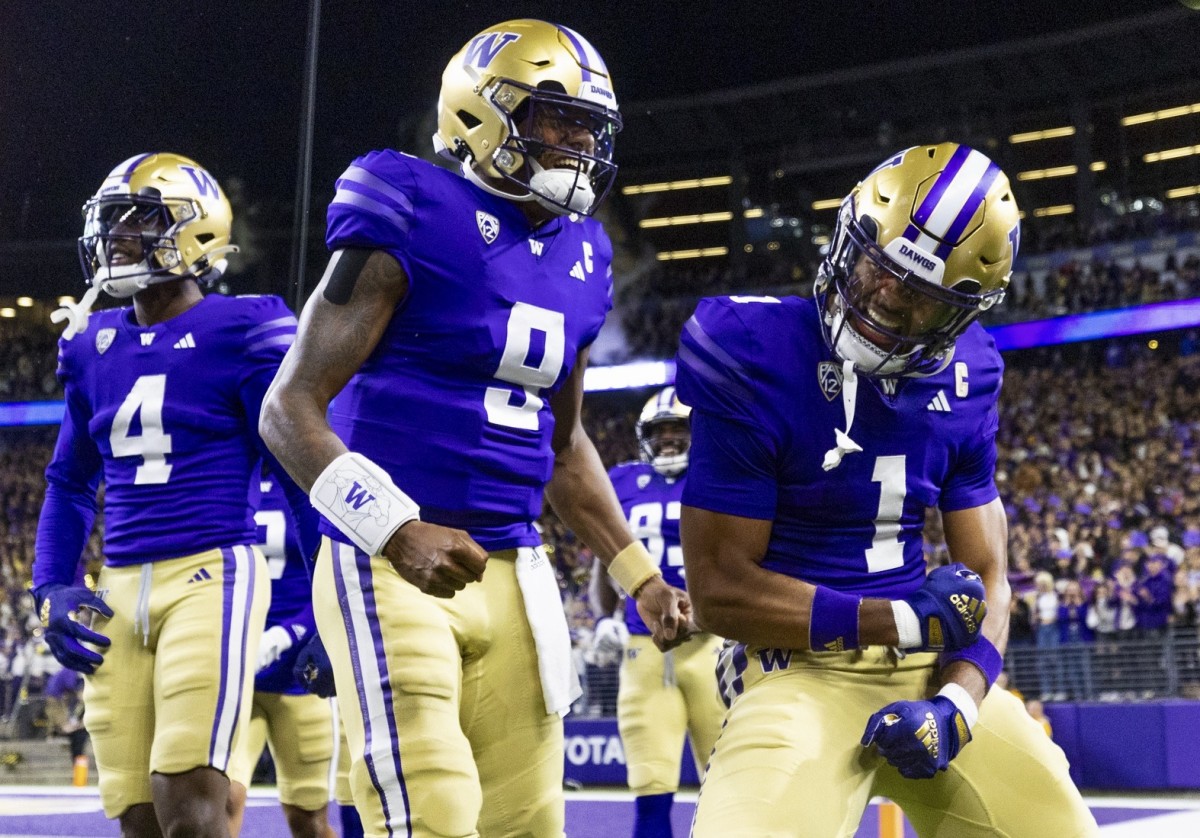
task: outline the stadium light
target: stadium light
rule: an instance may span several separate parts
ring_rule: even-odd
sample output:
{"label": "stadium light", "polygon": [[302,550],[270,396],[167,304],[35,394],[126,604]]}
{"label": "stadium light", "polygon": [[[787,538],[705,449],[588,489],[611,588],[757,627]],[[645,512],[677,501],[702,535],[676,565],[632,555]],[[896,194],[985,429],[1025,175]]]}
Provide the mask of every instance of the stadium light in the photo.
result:
{"label": "stadium light", "polygon": [[721,256],[728,255],[728,247],[719,247],[699,248],[659,252],[656,256],[657,260],[664,261]]}
{"label": "stadium light", "polygon": [[727,175],[713,177],[684,179],[672,181],[627,186],[622,188],[622,195],[633,195],[690,189],[723,186],[727,186],[732,183],[732,177]]}
{"label": "stadium light", "polygon": [[32,297],[26,296],[21,296],[16,299],[16,306],[24,308],[28,308],[34,306],[34,301]]}
{"label": "stadium light", "polygon": [[70,305],[75,303],[76,301],[74,297],[69,295],[66,295],[58,297],[57,301],[59,305]]}
{"label": "stadium light", "polygon": [[1075,209],[1073,204],[1064,204],[1062,205],[1055,205],[1044,207],[1034,209],[1034,217],[1045,217],[1072,214]]}
{"label": "stadium light", "polygon": [[1175,199],[1200,195],[1200,185],[1175,188],[1166,191],[1166,198],[1171,199]]}
{"label": "stadium light", "polygon": [[1147,163],[1152,163],[1192,156],[1200,153],[1200,145],[1192,145],[1143,154],[1143,161]]}
{"label": "stadium light", "polygon": [[1093,161],[1089,166],[1090,171],[1095,172],[1101,172],[1107,170],[1107,163],[1104,161]]}
{"label": "stadium light", "polygon": [[733,218],[732,213],[728,211],[652,218],[643,219],[638,223],[639,227],[644,229],[674,226],[680,226],[703,223],[728,222]]}
{"label": "stadium light", "polygon": [[751,219],[764,217],[765,211],[760,207],[756,207],[745,210],[743,215],[745,219]]}
{"label": "stadium light", "polygon": [[1200,113],[1200,103],[1186,105],[1125,116],[1120,121],[1122,126],[1126,127],[1149,122]]}
{"label": "stadium light", "polygon": [[833,198],[814,201],[811,206],[812,210],[819,211],[838,208],[841,204],[843,199],[839,198]]}
{"label": "stadium light", "polygon": [[0,309],[0,318],[14,318],[16,315],[16,310],[11,307],[4,307]]}
{"label": "stadium light", "polygon": [[1017,174],[1018,181],[1028,181],[1075,175],[1078,173],[1078,167],[1074,165],[1066,165],[1064,166],[1052,167],[1040,169],[1023,171]]}
{"label": "stadium light", "polygon": [[1072,136],[1077,132],[1074,126],[1059,127],[1021,133],[1011,134],[1008,141],[1012,144],[1016,144]]}

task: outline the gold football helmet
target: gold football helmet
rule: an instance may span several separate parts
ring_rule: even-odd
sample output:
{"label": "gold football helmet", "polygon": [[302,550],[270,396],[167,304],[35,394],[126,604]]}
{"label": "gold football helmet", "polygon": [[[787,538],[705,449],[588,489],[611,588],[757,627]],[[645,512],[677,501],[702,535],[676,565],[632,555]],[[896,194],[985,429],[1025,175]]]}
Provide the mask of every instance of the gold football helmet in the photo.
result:
{"label": "gold football helmet", "polygon": [[642,461],[649,463],[661,474],[668,477],[677,476],[687,468],[691,437],[689,420],[691,408],[679,401],[675,388],[671,386],[663,389],[646,403],[640,415],[635,427]]}
{"label": "gold football helmet", "polygon": [[829,250],[818,275],[817,296],[825,338],[837,359],[853,361],[857,371],[868,376],[884,377],[933,375],[950,363],[956,340],[976,317],[1003,300],[1019,245],[1019,212],[1006,175],[986,155],[960,144],[944,143],[911,148],[888,158],[867,175],[842,202]]}
{"label": "gold football helmet", "polygon": [[588,215],[594,212],[612,185],[618,167],[612,162],[614,136],[623,127],[609,73],[602,58],[591,44],[572,29],[537,20],[523,19],[495,25],[471,39],[450,61],[443,74],[438,107],[438,129],[433,139],[436,152],[459,162],[466,177],[486,191],[517,201],[534,200],[554,213]]}
{"label": "gold football helmet", "polygon": [[169,152],[136,155],[114,168],[83,208],[85,230],[79,241],[79,253],[85,277],[94,286],[115,297],[125,298],[152,284],[191,276],[206,282],[217,280],[225,269],[224,255],[238,249],[230,244],[232,214],[228,200],[213,176],[192,160]]}

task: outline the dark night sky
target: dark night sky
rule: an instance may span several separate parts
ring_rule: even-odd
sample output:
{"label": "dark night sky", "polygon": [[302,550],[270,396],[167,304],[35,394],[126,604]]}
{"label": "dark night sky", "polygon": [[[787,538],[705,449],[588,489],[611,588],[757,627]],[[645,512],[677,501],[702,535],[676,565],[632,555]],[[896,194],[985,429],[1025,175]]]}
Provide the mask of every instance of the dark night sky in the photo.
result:
{"label": "dark night sky", "polygon": [[[195,157],[223,181],[233,176],[243,178],[252,197],[275,196],[288,207],[294,190],[307,8],[303,0],[87,3],[68,0],[9,0],[0,37],[0,240],[64,239],[79,235],[79,207],[113,165],[141,150],[172,150]],[[474,33],[505,18],[527,16],[557,21],[578,29],[596,45],[611,67],[623,107],[645,101],[1037,35],[1149,11],[1175,0],[1054,0],[946,2],[647,2],[402,2],[325,0],[322,18],[313,177],[315,214],[336,176],[351,158],[370,148],[396,144],[401,123],[421,117],[435,101],[440,73],[449,56]],[[664,138],[664,149],[686,150],[686,138]]]}

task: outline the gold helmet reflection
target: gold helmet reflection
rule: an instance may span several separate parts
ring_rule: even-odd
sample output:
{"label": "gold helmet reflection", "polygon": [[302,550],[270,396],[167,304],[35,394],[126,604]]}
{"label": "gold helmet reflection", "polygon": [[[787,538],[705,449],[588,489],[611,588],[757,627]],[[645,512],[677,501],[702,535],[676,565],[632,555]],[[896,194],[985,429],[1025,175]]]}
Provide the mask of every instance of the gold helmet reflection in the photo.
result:
{"label": "gold helmet reflection", "polygon": [[[890,157],[868,174],[842,202],[828,253],[820,269],[817,292],[825,337],[837,358],[853,361],[859,373],[878,376],[930,375],[948,365],[957,338],[982,313],[1003,300],[1019,245],[1019,212],[1008,180],[997,164],[980,152],[955,142],[913,147]],[[905,328],[872,308],[863,278],[865,264],[871,272],[889,274],[904,286],[904,293],[926,312],[918,328]]]}
{"label": "gold helmet reflection", "polygon": [[[133,156],[112,170],[92,197],[84,204],[85,229],[79,240],[79,253],[86,280],[115,297],[127,297],[152,284],[187,277],[211,283],[225,270],[224,256],[238,249],[230,244],[232,214],[229,202],[214,177],[192,159],[172,153],[150,153]],[[143,261],[133,265],[109,265],[112,242],[123,237],[140,239]],[[124,225],[134,218],[157,231],[153,234],[127,232]]]}
{"label": "gold helmet reflection", "polygon": [[[460,162],[464,175],[489,192],[516,200],[535,200],[555,213],[592,214],[611,187],[617,168],[612,161],[614,136],[622,126],[608,68],[594,47],[574,30],[538,20],[524,19],[497,24],[472,38],[450,61],[443,73],[434,146],[438,153]],[[592,140],[591,150],[546,143],[535,128],[549,118],[586,129]],[[545,169],[538,159],[548,154],[555,164]]]}

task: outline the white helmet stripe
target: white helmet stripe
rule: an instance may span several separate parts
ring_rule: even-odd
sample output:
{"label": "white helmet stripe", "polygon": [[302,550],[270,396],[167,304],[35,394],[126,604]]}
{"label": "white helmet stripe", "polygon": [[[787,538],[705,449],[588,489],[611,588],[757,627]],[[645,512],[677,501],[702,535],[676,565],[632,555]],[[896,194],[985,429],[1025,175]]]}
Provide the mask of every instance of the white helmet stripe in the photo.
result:
{"label": "white helmet stripe", "polygon": [[972,196],[992,162],[985,155],[972,149],[943,191],[936,199],[936,203],[928,214],[928,220],[922,225],[929,233],[939,238],[945,237],[954,221]]}

